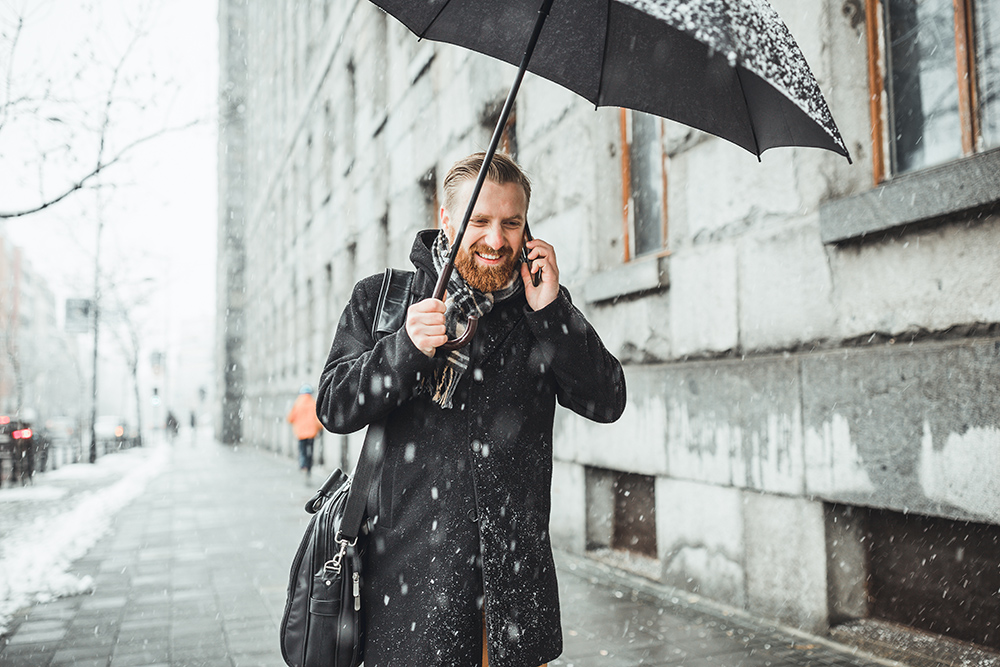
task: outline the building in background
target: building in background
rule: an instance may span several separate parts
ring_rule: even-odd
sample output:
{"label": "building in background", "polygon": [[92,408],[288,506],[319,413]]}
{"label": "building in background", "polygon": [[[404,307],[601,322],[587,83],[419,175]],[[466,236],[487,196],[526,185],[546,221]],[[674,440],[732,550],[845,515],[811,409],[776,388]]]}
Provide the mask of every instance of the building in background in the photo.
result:
{"label": "building in background", "polygon": [[[994,557],[1000,547],[1000,86],[998,3],[843,2],[774,0],[820,80],[855,162],[813,149],[776,149],[758,159],[723,141],[641,113],[594,107],[564,90],[529,74],[504,143],[533,177],[532,231],[557,247],[562,281],[626,368],[630,405],[617,425],[594,425],[563,411],[557,416],[552,531],[556,544],[697,594],[813,631],[888,620],[1000,648],[1000,578]],[[283,419],[300,383],[318,381],[337,322],[355,281],[391,266],[406,268],[413,234],[434,222],[444,173],[455,159],[485,147],[514,69],[453,47],[422,42],[366,1],[334,0],[274,4],[224,0],[221,4],[221,81],[218,377],[223,439],[294,453]],[[362,438],[324,434],[320,451],[328,465],[352,466]]]}
{"label": "building in background", "polygon": [[46,419],[57,417],[79,418],[84,397],[82,372],[76,340],[58,327],[57,300],[44,277],[33,269],[25,253],[0,234],[0,415],[16,416],[40,428]]}

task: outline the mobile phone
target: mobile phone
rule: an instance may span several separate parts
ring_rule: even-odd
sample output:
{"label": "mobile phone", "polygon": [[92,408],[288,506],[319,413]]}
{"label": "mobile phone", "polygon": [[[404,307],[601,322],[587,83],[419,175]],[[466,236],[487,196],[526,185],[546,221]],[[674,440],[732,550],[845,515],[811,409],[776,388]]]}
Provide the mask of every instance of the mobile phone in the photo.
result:
{"label": "mobile phone", "polygon": [[524,241],[521,250],[521,261],[528,266],[529,272],[533,286],[537,288],[541,281],[541,270],[537,273],[531,273],[532,265],[532,260],[528,260],[528,250],[526,244],[529,241],[533,239],[527,224],[525,222],[524,235]]}

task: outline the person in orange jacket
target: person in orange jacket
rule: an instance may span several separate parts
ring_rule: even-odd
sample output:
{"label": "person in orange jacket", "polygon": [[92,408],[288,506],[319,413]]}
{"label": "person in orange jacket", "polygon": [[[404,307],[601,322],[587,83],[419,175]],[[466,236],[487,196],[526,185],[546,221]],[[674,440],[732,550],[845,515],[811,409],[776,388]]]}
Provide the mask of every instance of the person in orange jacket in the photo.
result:
{"label": "person in orange jacket", "polygon": [[314,439],[322,428],[322,424],[318,419],[316,413],[316,402],[312,395],[312,388],[308,385],[303,385],[286,419],[292,425],[293,433],[298,440],[299,452],[299,468],[304,471],[306,483],[309,482],[313,460]]}

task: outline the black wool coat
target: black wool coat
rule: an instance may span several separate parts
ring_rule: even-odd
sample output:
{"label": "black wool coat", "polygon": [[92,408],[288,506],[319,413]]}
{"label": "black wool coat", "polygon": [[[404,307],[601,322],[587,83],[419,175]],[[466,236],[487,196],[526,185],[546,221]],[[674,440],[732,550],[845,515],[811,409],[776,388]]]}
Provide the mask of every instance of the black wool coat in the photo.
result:
{"label": "black wool coat", "polygon": [[[623,370],[563,288],[555,301],[536,313],[528,307],[523,292],[495,305],[481,321],[470,348],[471,363],[457,386],[451,409],[444,409],[416,390],[421,377],[431,376],[441,360],[429,358],[416,349],[403,328],[375,342],[371,334],[382,278],[381,274],[359,281],[340,321],[318,388],[317,415],[331,432],[350,433],[386,418],[385,455],[378,491],[377,515],[364,559],[363,607],[367,624],[365,667],[463,667],[481,664],[483,613],[491,667],[536,667],[557,657],[562,649],[558,591],[549,535],[553,419],[556,402],[594,421],[611,422],[619,418],[626,402]],[[428,247],[437,231],[420,232],[412,250],[415,300],[431,295],[436,277]]]}

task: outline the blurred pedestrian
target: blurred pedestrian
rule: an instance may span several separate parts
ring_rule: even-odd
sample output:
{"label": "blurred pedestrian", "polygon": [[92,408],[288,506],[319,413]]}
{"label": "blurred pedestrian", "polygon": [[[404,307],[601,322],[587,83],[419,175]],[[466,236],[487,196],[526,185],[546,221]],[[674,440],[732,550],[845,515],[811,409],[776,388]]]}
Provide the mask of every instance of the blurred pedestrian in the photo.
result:
{"label": "blurred pedestrian", "polygon": [[179,423],[176,417],[172,411],[168,411],[166,422],[167,433],[172,441],[178,433]]}
{"label": "blurred pedestrian", "polygon": [[312,388],[307,383],[300,388],[298,396],[285,419],[292,424],[293,433],[298,440],[299,456],[299,468],[304,471],[305,481],[309,483],[313,461],[314,438],[323,427],[316,415],[316,402],[312,395]]}

